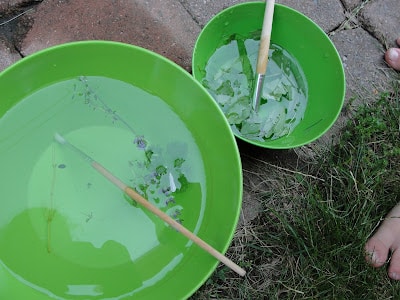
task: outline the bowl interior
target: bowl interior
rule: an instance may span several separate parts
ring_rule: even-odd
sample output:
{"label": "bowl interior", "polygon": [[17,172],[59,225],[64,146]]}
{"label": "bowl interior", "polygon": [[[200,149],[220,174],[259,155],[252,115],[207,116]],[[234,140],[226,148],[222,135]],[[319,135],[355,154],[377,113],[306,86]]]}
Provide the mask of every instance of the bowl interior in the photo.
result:
{"label": "bowl interior", "polygon": [[[47,127],[56,118],[48,113],[63,101],[68,101],[82,78],[99,77],[118,81],[138,89],[137,99],[124,99],[123,86],[109,95],[107,104],[98,105],[96,109],[108,113],[107,127],[87,119],[85,113],[79,111],[63,120],[62,134],[124,179],[127,165],[117,166],[122,157],[129,155],[127,148],[140,143],[135,139],[151,127],[153,134],[148,142],[154,145],[161,142],[160,150],[175,153],[184,150],[174,147],[174,141],[178,139],[183,149],[188,149],[187,160],[175,162],[189,171],[199,169],[199,181],[188,178],[184,190],[182,181],[173,179],[181,188],[174,197],[175,204],[183,208],[183,225],[221,252],[226,251],[233,236],[240,210],[242,191],[241,165],[234,137],[220,110],[204,88],[179,66],[156,54],[136,46],[104,41],[88,41],[61,45],[41,51],[18,62],[0,74],[0,152],[2,167],[0,223],[0,299],[39,299],[53,297],[82,299],[89,296],[93,299],[115,298],[125,295],[126,299],[161,299],[168,295],[174,299],[186,298],[205,282],[217,265],[216,260],[158,219],[127,202],[123,194],[104,178],[92,172],[89,164],[83,160],[75,160],[73,152],[54,144],[53,133]],[[61,88],[53,94],[55,104],[45,107],[27,97],[45,90],[53,85],[69,80],[75,80],[73,85]],[[157,245],[143,249],[151,231],[156,237]],[[126,125],[140,130],[134,138],[121,128]],[[86,97],[88,108],[95,96],[76,92],[77,97]],[[190,137],[192,146],[187,146],[179,132],[186,132]],[[100,245],[81,237],[85,230],[89,237],[101,240]],[[86,187],[79,187],[78,178],[88,177]],[[18,116],[17,121],[7,124],[11,112]],[[190,149],[198,150],[198,161],[192,159]],[[142,248],[141,256],[131,258],[136,248]],[[104,84],[97,82],[93,89],[100,92]],[[116,113],[122,114],[125,123],[119,127],[113,123],[123,122]],[[141,102],[149,100],[160,106]],[[88,226],[93,226],[92,233],[87,233]],[[136,107],[131,101],[141,104]],[[162,131],[169,126],[169,132]],[[175,119],[167,119],[172,114]],[[167,210],[168,204],[161,208]]]}
{"label": "bowl interior", "polygon": [[[263,142],[253,141],[237,136],[250,143],[267,148],[291,148],[303,145],[311,142],[323,135],[335,122],[343,105],[345,90],[345,83],[343,67],[337,51],[327,35],[311,20],[297,11],[282,5],[276,4],[275,7],[271,42],[280,46],[286,50],[297,60],[305,75],[308,86],[308,101],[304,118],[290,135],[274,140],[267,140]],[[265,2],[249,2],[233,6],[219,13],[206,25],[197,39],[193,55],[192,67],[194,76],[200,83],[205,76],[205,67],[209,59],[216,49],[222,46],[232,34],[239,34],[243,36],[248,36],[253,33],[261,30],[264,11]]]}

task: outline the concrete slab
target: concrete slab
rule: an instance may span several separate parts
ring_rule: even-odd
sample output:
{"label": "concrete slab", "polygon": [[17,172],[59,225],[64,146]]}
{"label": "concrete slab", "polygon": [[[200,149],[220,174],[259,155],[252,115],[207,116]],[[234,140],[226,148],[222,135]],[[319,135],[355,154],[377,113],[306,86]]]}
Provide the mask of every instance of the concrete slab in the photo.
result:
{"label": "concrete slab", "polygon": [[396,46],[396,40],[400,35],[400,0],[376,0],[369,3],[361,10],[360,19],[366,29],[370,31],[379,41],[387,47]]}
{"label": "concrete slab", "polygon": [[13,47],[7,40],[4,36],[0,34],[0,71],[1,71],[15,62],[18,61],[21,57],[18,52],[13,49]]}
{"label": "concrete slab", "polygon": [[172,0],[145,0],[131,1],[127,0],[109,1],[61,0],[57,1],[45,0],[39,5],[33,17],[35,21],[23,42],[20,50],[24,55],[28,55],[44,48],[63,43],[81,40],[91,40],[96,39],[118,41],[137,45],[154,51],[170,59],[190,71],[191,57],[195,39],[201,29],[179,2]]}

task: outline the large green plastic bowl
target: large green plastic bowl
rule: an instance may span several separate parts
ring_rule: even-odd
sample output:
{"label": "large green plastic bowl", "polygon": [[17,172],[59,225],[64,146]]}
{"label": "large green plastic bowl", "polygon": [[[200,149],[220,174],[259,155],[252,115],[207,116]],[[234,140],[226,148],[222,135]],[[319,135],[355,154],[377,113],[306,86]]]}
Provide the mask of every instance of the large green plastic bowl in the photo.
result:
{"label": "large green plastic bowl", "polygon": [[[275,6],[271,42],[276,44],[287,50],[298,62],[304,72],[308,85],[308,102],[304,118],[291,134],[274,140],[266,140],[262,142],[247,139],[237,134],[237,136],[245,141],[261,147],[277,149],[293,148],[307,144],[321,137],[335,122],[341,110],[344,101],[345,91],[345,80],[343,67],[337,51],[329,38],[318,25],[302,14],[288,7],[277,4]],[[201,32],[196,42],[193,55],[192,66],[193,76],[201,83],[205,75],[205,68],[208,61],[217,48],[221,47],[232,34],[239,34],[243,36],[250,36],[250,34],[261,30],[266,2],[247,2],[230,7],[220,12],[208,22]]]}
{"label": "large green plastic bowl", "polygon": [[[155,247],[137,261],[131,261],[123,245],[117,245],[113,240],[96,249],[88,243],[74,244],[67,235],[51,234],[59,248],[46,252],[46,232],[38,232],[34,228],[40,225],[32,223],[35,218],[45,219],[45,215],[30,213],[30,217],[26,217],[29,204],[28,188],[35,164],[43,153],[43,147],[34,143],[12,155],[10,151],[20,139],[10,144],[0,123],[0,155],[9,155],[14,162],[13,167],[2,166],[0,186],[2,193],[0,203],[0,299],[185,299],[198,289],[212,273],[218,264],[216,259],[156,218],[151,218],[152,225],[164,228],[159,237],[163,247]],[[27,57],[0,73],[0,120],[23,99],[34,92],[52,84],[79,76],[100,76],[119,80],[137,87],[162,99],[180,118],[192,135],[201,154],[205,177],[205,205],[201,208],[190,196],[190,192],[182,192],[179,198],[186,212],[184,223],[193,232],[193,224],[198,224],[197,235],[222,253],[226,251],[232,239],[240,211],[242,192],[242,179],[240,159],[235,139],[222,113],[207,92],[191,75],[169,60],[152,52],[132,45],[103,41],[87,41],[64,44],[44,50]],[[105,187],[115,188],[115,205],[121,205],[124,200],[120,191],[95,171],[92,178]],[[108,235],[142,234],[144,240],[149,224],[143,224],[134,228],[125,228],[119,232],[108,231]],[[148,121],[161,127],[167,121],[150,109],[143,116]],[[71,174],[91,168],[83,159],[82,166],[58,166]],[[78,212],[76,217],[82,219],[83,225],[94,222],[96,215],[92,215],[87,211]],[[109,156],[116,160],[123,149],[109,150]],[[76,199],[55,199],[60,207]],[[39,127],[46,123],[39,124],[28,114],[28,124]],[[75,124],[75,116],[71,116],[69,127],[79,130],[79,124]],[[52,136],[40,137],[41,142],[48,140],[49,147],[54,141]],[[71,150],[59,148],[62,155],[72,157]],[[124,222],[125,215],[118,216],[110,215],[118,223]],[[58,224],[63,216],[56,211],[53,223]],[[98,144],[113,149],[113,145],[99,140]],[[40,193],[43,186],[31,187]],[[94,156],[98,152],[96,148],[89,154]],[[96,199],[79,199],[96,203]],[[73,261],[64,260],[60,252]],[[203,218],[200,223],[195,220],[199,215]],[[112,223],[105,214],[104,220]],[[71,220],[63,220],[64,226]],[[141,238],[133,241],[140,244]],[[133,210],[142,208],[129,206]],[[84,256],[87,260],[79,264]],[[94,140],[88,134],[87,140]],[[114,261],[121,262],[115,266]],[[62,229],[68,232],[71,228]]]}

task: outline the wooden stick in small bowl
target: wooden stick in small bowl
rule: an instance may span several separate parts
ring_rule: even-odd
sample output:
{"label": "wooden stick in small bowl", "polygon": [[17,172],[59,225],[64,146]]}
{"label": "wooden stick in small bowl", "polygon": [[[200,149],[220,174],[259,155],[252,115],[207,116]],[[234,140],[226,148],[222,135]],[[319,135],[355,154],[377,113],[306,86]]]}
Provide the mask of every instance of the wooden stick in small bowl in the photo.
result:
{"label": "wooden stick in small bowl", "polygon": [[135,190],[128,186],[104,167],[84,152],[69,142],[63,137],[57,133],[55,135],[55,140],[62,145],[68,146],[77,153],[83,157],[86,161],[90,163],[92,167],[120,189],[126,193],[130,198],[138,203],[167,223],[183,235],[192,241],[204,250],[241,276],[245,276],[246,271],[207,243],[194,234],[150,202],[140,195]]}
{"label": "wooden stick in small bowl", "polygon": [[253,92],[252,106],[254,111],[258,111],[261,96],[263,87],[264,77],[267,69],[268,61],[268,54],[270,46],[273,16],[274,12],[275,0],[266,0],[266,4],[261,35],[258,56],[256,68],[256,77]]}

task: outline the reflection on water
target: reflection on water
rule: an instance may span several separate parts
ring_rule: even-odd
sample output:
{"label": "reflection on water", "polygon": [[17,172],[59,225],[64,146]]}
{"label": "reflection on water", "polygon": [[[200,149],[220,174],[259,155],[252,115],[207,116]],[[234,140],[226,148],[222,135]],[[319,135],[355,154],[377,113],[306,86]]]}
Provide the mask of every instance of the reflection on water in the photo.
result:
{"label": "reflection on water", "polygon": [[173,270],[183,258],[183,253],[177,254],[176,246],[171,244],[165,244],[153,249],[134,262],[131,259],[128,247],[113,240],[108,240],[99,248],[93,246],[91,242],[73,241],[68,228],[66,219],[59,214],[54,249],[64,248],[64,254],[55,249],[50,255],[43,246],[43,242],[32,225],[32,216],[41,216],[46,210],[37,208],[28,210],[14,218],[10,225],[0,231],[0,243],[7,246],[0,248],[1,265],[11,275],[22,283],[27,285],[46,294],[59,296],[76,295],[105,296],[117,299],[121,296],[136,293],[145,288],[155,284]]}

